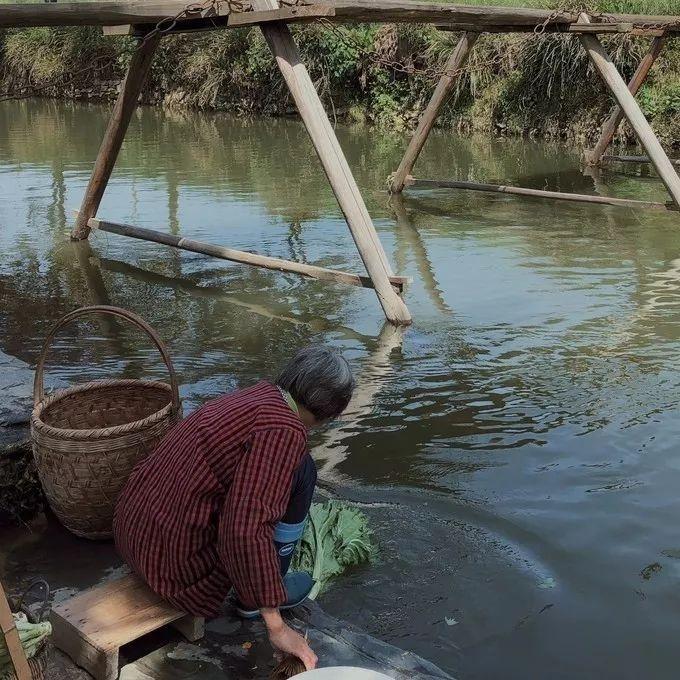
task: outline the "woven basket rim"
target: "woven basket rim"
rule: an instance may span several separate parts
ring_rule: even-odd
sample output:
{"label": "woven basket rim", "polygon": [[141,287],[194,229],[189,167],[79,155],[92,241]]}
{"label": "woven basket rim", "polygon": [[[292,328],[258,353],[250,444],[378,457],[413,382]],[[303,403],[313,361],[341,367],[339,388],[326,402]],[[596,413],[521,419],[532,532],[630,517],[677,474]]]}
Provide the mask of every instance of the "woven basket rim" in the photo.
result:
{"label": "woven basket rim", "polygon": [[[165,419],[173,413],[172,393],[172,386],[165,382],[142,379],[106,379],[92,381],[71,387],[58,390],[46,398],[35,406],[31,415],[31,426],[41,434],[64,438],[80,440],[89,440],[96,438],[113,437],[119,435],[128,435],[134,432],[144,430],[158,422]],[[155,388],[168,392],[169,398],[168,404],[161,409],[142,419],[119,425],[103,428],[79,429],[70,429],[51,426],[42,420],[42,415],[46,409],[65,397],[81,392],[92,391],[103,388],[140,386],[148,388]]]}

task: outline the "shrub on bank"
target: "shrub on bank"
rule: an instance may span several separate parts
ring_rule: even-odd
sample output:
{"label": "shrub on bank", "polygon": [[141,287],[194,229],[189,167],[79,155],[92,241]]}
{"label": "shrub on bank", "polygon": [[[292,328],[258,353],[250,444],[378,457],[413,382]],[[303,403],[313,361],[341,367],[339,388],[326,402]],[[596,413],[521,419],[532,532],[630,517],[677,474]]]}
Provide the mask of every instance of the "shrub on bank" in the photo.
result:
{"label": "shrub on bank", "polygon": [[[483,35],[476,45],[456,92],[443,111],[437,124],[454,129],[492,131],[496,133],[593,138],[612,104],[574,35]],[[313,80],[331,116],[396,128],[412,127],[429,98],[438,76],[458,37],[426,26],[363,25],[347,27],[312,25],[295,27],[294,31]],[[168,37],[161,44],[144,97],[147,103],[279,116],[294,113],[294,107],[259,29],[245,29]],[[112,84],[122,77],[134,47],[133,39],[105,37],[95,28],[54,29],[40,28],[4,32],[0,38],[0,83],[4,91],[15,94],[109,99],[116,93]],[[640,103],[667,145],[680,145],[680,47],[675,40],[668,45],[640,94]],[[630,77],[648,46],[648,40],[623,36],[607,38],[607,46],[625,77]],[[632,140],[630,130],[623,128],[621,140]]]}

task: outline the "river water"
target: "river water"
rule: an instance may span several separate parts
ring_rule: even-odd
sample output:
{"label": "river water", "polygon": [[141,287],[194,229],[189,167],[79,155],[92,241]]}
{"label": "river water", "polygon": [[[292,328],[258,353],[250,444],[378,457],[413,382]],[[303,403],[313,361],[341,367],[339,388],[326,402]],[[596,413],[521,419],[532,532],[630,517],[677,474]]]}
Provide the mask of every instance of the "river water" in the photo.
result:
{"label": "river water", "polygon": [[[167,342],[178,371],[186,411],[221,393],[271,375],[299,345],[324,341],[344,350],[356,369],[359,389],[350,411],[336,426],[312,436],[323,489],[361,503],[370,513],[382,551],[378,564],[351,574],[325,596],[324,607],[403,647],[414,650],[462,678],[677,678],[680,593],[678,361],[680,356],[680,225],[677,214],[565,203],[450,190],[420,191],[389,200],[384,179],[398,164],[405,136],[341,127],[336,130],[396,272],[414,278],[406,296],[415,324],[404,333],[385,325],[374,292],[255,269],[102,233],[79,245],[68,240],[73,210],[78,208],[107,119],[108,107],[31,100],[0,103],[0,350],[34,364],[44,335],[59,316],[79,305],[110,302],[144,315]],[[360,272],[360,259],[301,124],[292,120],[239,120],[225,116],[144,109],[137,112],[99,215],[245,250]],[[416,170],[423,178],[457,178],[666,201],[661,182],[643,173],[608,174],[596,179],[580,174],[578,149],[519,140],[494,140],[435,133]],[[163,376],[163,367],[144,336],[107,320],[65,328],[53,346],[47,374],[70,384],[99,376]]]}

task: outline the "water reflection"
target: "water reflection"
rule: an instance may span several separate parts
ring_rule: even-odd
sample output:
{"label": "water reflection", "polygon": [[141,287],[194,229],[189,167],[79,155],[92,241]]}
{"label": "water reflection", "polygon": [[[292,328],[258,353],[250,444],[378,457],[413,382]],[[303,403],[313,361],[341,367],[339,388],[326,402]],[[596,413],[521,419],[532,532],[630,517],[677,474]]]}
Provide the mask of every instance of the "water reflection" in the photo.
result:
{"label": "water reflection", "polygon": [[444,299],[442,292],[436,279],[434,271],[423,240],[415,223],[414,216],[408,213],[403,195],[395,194],[390,197],[390,205],[394,211],[398,234],[395,258],[397,270],[402,271],[406,269],[409,253],[414,258],[423,284],[435,307],[443,313],[450,313],[451,309]]}
{"label": "water reflection", "polygon": [[[122,274],[127,277],[141,281],[183,292],[196,297],[202,297],[227,303],[272,320],[280,320],[297,325],[313,326],[320,330],[328,329],[329,325],[325,320],[319,319],[316,323],[299,317],[280,315],[269,309],[265,306],[256,304],[225,293],[222,288],[199,285],[186,278],[175,276],[171,276],[143,269],[131,264],[107,258],[101,258],[96,263],[106,271]],[[93,269],[97,268],[87,259],[87,267]]]}
{"label": "water reflection", "polygon": [[[348,482],[350,478],[338,475],[338,466],[347,458],[349,448],[345,440],[352,436],[358,429],[365,425],[364,421],[376,407],[380,394],[394,377],[395,366],[392,360],[392,353],[401,348],[405,330],[387,323],[383,327],[370,353],[356,371],[357,383],[351,404],[340,421],[314,449],[320,478],[338,482]],[[370,451],[365,452],[370,456]]]}
{"label": "water reflection", "polygon": [[[547,677],[564,666],[566,677],[673,677],[678,566],[674,558],[680,463],[677,452],[680,337],[680,236],[676,214],[571,204],[462,191],[415,191],[389,199],[384,180],[397,165],[406,140],[399,136],[339,127],[338,132],[388,254],[400,274],[414,278],[406,296],[416,324],[405,332],[386,326],[372,292],[222,262],[160,246],[98,233],[87,244],[68,241],[72,210],[78,206],[106,121],[107,107],[30,101],[0,103],[0,349],[32,364],[52,323],[67,311],[84,304],[118,304],[144,315],[168,344],[180,376],[186,411],[225,391],[272,375],[298,345],[325,341],[342,349],[355,365],[359,388],[349,413],[340,423],[312,437],[323,482],[342,485],[367,503],[380,498],[401,510],[375,518],[386,560],[372,571],[380,586],[370,591],[365,573],[352,576],[360,587],[337,590],[337,605],[362,607],[368,590],[373,631],[409,646],[466,677]],[[354,245],[302,127],[293,120],[264,121],[139,109],[101,209],[102,216],[246,250],[348,270],[362,270]],[[578,150],[520,140],[465,139],[438,131],[428,143],[417,169],[421,177],[450,177],[665,201],[665,189],[652,175],[632,172],[582,176]],[[63,329],[53,349],[47,373],[69,383],[112,374],[164,376],[162,365],[144,337],[117,322],[92,320]],[[658,560],[664,570],[641,584],[640,570]],[[443,623],[457,611],[457,627]],[[550,575],[556,589],[540,588]],[[640,661],[639,644],[652,651]]]}

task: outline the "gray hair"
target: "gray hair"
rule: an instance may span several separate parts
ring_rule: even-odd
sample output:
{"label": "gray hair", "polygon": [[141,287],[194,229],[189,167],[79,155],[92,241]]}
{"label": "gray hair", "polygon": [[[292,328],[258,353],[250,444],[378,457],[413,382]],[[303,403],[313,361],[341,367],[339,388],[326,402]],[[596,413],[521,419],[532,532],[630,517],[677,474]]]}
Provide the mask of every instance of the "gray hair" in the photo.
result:
{"label": "gray hair", "polygon": [[337,418],[346,408],[351,398],[355,383],[349,364],[340,352],[325,346],[312,346],[299,351],[283,370],[276,380],[276,385],[289,392],[295,401],[311,412],[318,421]]}

